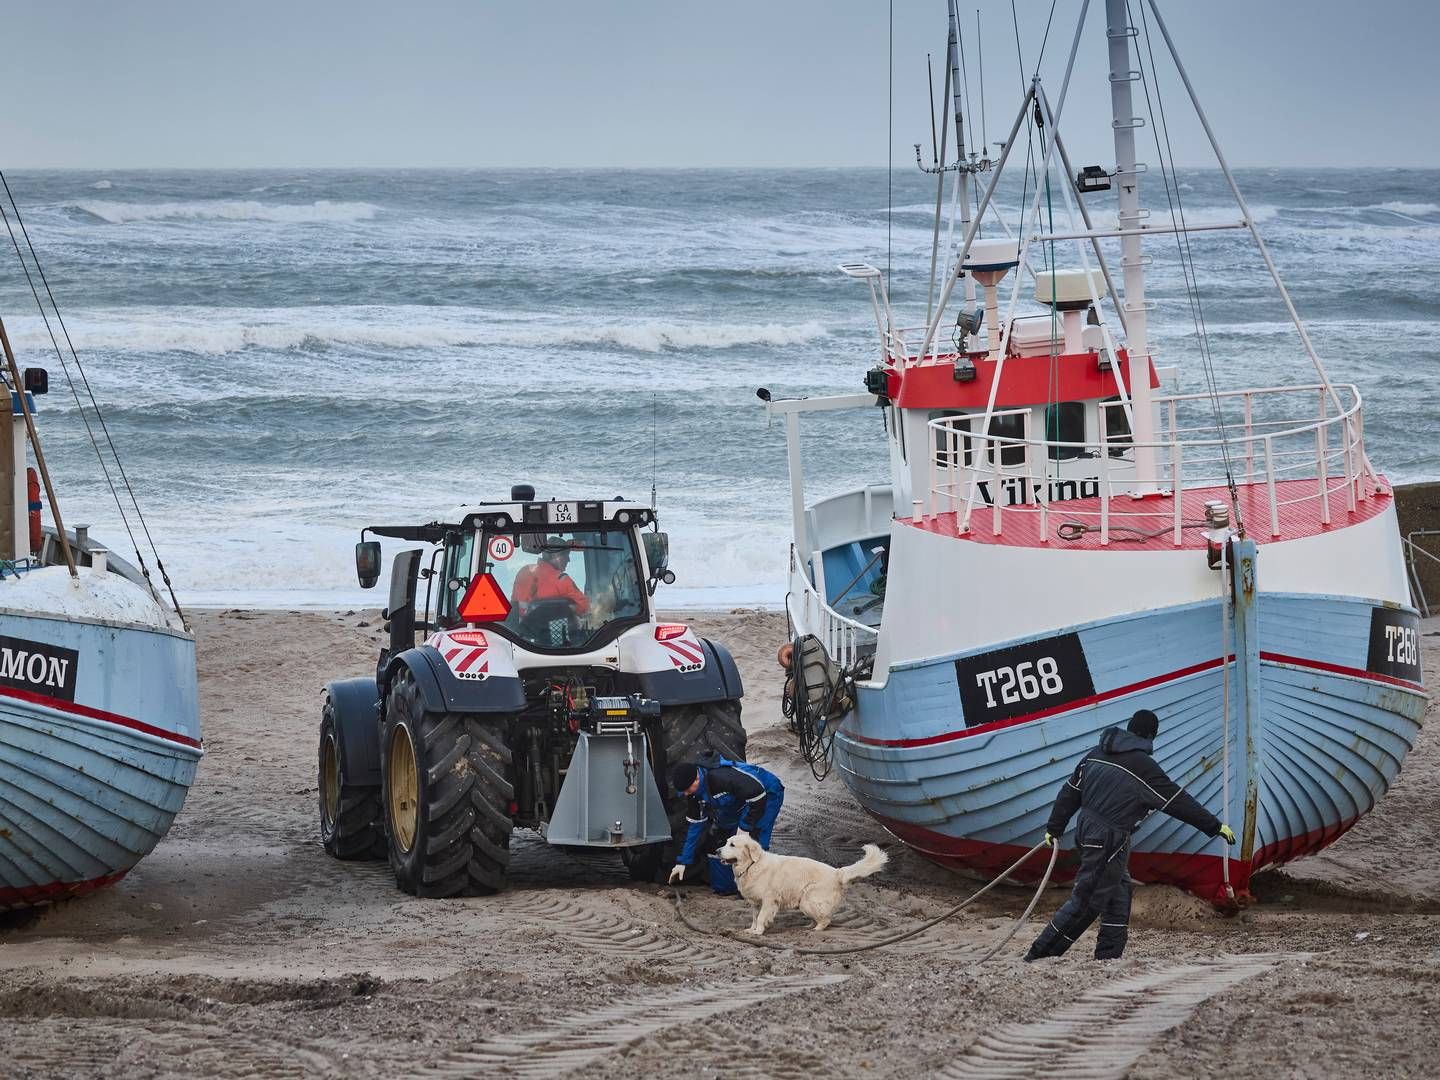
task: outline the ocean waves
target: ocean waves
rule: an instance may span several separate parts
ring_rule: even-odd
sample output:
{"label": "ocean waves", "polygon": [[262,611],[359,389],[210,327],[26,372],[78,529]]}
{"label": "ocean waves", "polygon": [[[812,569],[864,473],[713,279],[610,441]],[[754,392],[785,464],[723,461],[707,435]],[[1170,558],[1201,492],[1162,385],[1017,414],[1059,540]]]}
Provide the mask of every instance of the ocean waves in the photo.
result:
{"label": "ocean waves", "polygon": [[67,209],[104,223],[121,225],[142,222],[186,221],[191,222],[257,222],[287,224],[345,224],[372,220],[381,211],[378,206],[365,202],[332,202],[325,199],[302,205],[271,204],[252,200],[211,200],[152,203],[136,203],[89,199],[67,205]]}
{"label": "ocean waves", "polygon": [[[646,319],[538,317],[518,322],[515,317],[468,308],[323,306],[299,308],[244,309],[183,307],[71,313],[68,322],[75,345],[86,352],[143,354],[180,353],[217,357],[253,350],[271,353],[307,352],[354,347],[384,350],[603,347],[643,353],[723,350],[746,346],[794,346],[818,340],[830,331],[816,319],[796,323],[692,322]],[[12,320],[14,340],[24,348],[45,349],[50,343],[40,319],[27,317]]]}
{"label": "ocean waves", "polygon": [[[893,213],[885,208],[889,180],[883,169],[793,171],[138,172],[7,174],[182,598],[227,603],[357,603],[350,549],[362,524],[431,519],[456,504],[504,496],[512,482],[531,481],[545,495],[643,497],[655,482],[681,581],[662,602],[779,603],[783,597],[789,509],[783,426],[768,422],[755,388],[780,396],[855,392],[878,353],[869,290],[836,271],[840,261],[867,261],[885,270],[900,325],[924,321],[935,179],[896,170]],[[1440,398],[1440,175],[1389,170],[1255,171],[1238,179],[1334,380],[1358,384],[1367,401],[1366,443],[1375,465],[1401,480],[1440,475],[1440,421],[1424,403]],[[1226,388],[1309,382],[1315,373],[1246,235],[1239,230],[1195,233],[1192,244],[1216,374]],[[0,272],[0,307],[22,364],[50,366],[53,393],[39,402],[42,435],[67,514],[118,546],[124,535],[22,274]],[[886,475],[881,409],[812,415],[802,445],[810,495],[820,497]],[[1162,363],[1179,365],[1182,391],[1202,391],[1200,351],[1173,236],[1147,238],[1151,335]],[[1240,220],[1219,173],[1186,173],[1180,191],[1190,225]],[[1153,225],[1170,217],[1158,173],[1143,180]],[[1011,213],[1034,196],[1016,184],[996,196]],[[1060,266],[1076,265],[1075,244],[1054,244]],[[1098,223],[1113,222],[1113,201],[1093,203]],[[1057,193],[1054,225],[1067,229]]]}

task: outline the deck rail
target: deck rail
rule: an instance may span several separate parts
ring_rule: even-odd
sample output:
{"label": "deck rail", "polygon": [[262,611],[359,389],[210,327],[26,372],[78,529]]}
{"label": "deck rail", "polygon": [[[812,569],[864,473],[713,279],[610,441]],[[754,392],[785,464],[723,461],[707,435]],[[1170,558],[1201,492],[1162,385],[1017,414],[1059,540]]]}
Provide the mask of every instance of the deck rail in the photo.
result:
{"label": "deck rail", "polygon": [[878,639],[878,630],[841,615],[827,604],[816,590],[793,544],[790,550],[790,585],[786,601],[790,618],[799,634],[812,634],[819,639],[833,662],[842,667],[853,667],[863,651],[873,647]]}
{"label": "deck rail", "polygon": [[[1183,545],[1182,529],[1197,525],[1182,518],[1182,499],[1172,498],[1168,524],[1155,528],[1163,516],[1151,499],[1134,499],[1133,495],[1168,495],[1188,488],[1225,487],[1227,463],[1237,485],[1261,486],[1269,521],[1248,523],[1254,532],[1267,528],[1271,537],[1281,535],[1281,520],[1286,507],[1313,503],[1322,523],[1329,526],[1333,509],[1352,512],[1380,484],[1365,454],[1362,399],[1354,385],[1328,387],[1319,383],[1293,387],[1266,387],[1207,394],[1162,395],[1154,398],[1161,424],[1151,447],[1159,475],[1142,487],[1134,473],[1135,442],[1127,435],[1111,435],[1112,430],[1128,432],[1127,401],[1100,402],[1099,439],[1081,442],[1037,438],[1034,429],[1044,411],[1026,407],[994,411],[990,432],[969,431],[974,415],[940,417],[929,422],[929,495],[917,511],[924,516],[955,514],[957,532],[969,532],[974,509],[989,506],[992,532],[1001,536],[1006,513],[1038,514],[1041,540],[1049,541],[1051,514],[1098,530],[1103,545],[1118,531],[1171,532],[1174,546]],[[1065,506],[1069,499],[1099,497],[1085,508]],[[996,426],[1013,430],[1018,420],[1021,436],[996,435]]]}

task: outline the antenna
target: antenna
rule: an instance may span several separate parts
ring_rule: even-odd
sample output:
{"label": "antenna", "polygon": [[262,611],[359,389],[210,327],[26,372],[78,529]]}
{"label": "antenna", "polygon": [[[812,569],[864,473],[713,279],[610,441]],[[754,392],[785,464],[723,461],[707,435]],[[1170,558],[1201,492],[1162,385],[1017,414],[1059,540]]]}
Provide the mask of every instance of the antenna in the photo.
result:
{"label": "antenna", "polygon": [[939,165],[939,153],[937,147],[938,140],[936,131],[935,112],[933,88],[933,69],[931,63],[931,54],[927,53],[927,86],[930,97],[930,118],[932,130],[932,164]]}
{"label": "antenna", "polygon": [[658,394],[652,392],[652,476],[651,501],[652,519],[657,509],[658,444]]}

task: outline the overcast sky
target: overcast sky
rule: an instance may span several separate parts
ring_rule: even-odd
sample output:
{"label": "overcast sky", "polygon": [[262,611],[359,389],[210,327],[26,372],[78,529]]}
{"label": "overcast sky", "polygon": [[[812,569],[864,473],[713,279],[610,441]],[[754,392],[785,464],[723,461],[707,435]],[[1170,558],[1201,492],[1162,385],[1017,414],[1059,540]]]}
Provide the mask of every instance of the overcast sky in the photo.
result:
{"label": "overcast sky", "polygon": [[[883,165],[891,141],[897,165],[913,162],[912,143],[929,142],[924,55],[933,52],[938,85],[944,53],[945,0],[894,0],[894,140],[887,140],[888,0],[245,0],[225,4],[192,0],[5,0],[4,106],[0,108],[0,164],[11,167],[578,166]],[[1232,165],[1440,165],[1440,4],[1423,0],[1164,0],[1162,8]],[[1062,124],[1077,159],[1102,161],[1109,130],[1102,0],[1094,0],[1077,70],[1078,90]],[[1021,83],[1008,0],[961,0],[967,34],[982,10],[988,136],[998,141],[1013,116]],[[1166,62],[1162,91],[1180,164],[1210,163]],[[1054,98],[1081,0],[1059,0],[1041,74]],[[1018,0],[1025,63],[1033,69],[1049,2]],[[979,76],[971,51],[974,126],[980,127]]]}

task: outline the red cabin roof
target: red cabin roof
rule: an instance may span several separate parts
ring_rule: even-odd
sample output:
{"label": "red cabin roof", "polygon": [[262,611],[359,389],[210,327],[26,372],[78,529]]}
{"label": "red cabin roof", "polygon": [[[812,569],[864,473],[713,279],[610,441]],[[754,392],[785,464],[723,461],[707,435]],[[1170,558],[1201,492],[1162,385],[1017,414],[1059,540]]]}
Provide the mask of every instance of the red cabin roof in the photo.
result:
{"label": "red cabin roof", "polygon": [[[1097,351],[1059,355],[1053,359],[1048,355],[1007,357],[994,407],[1002,409],[1052,402],[1110,398],[1121,393],[1113,371],[1100,369]],[[889,397],[902,409],[985,410],[997,365],[984,352],[967,354],[975,366],[976,376],[972,382],[955,382],[954,374],[955,353],[930,357],[903,369],[892,369],[889,374]],[[1117,349],[1125,385],[1130,386],[1128,353]],[[1161,384],[1152,363],[1147,363],[1152,390]]]}

